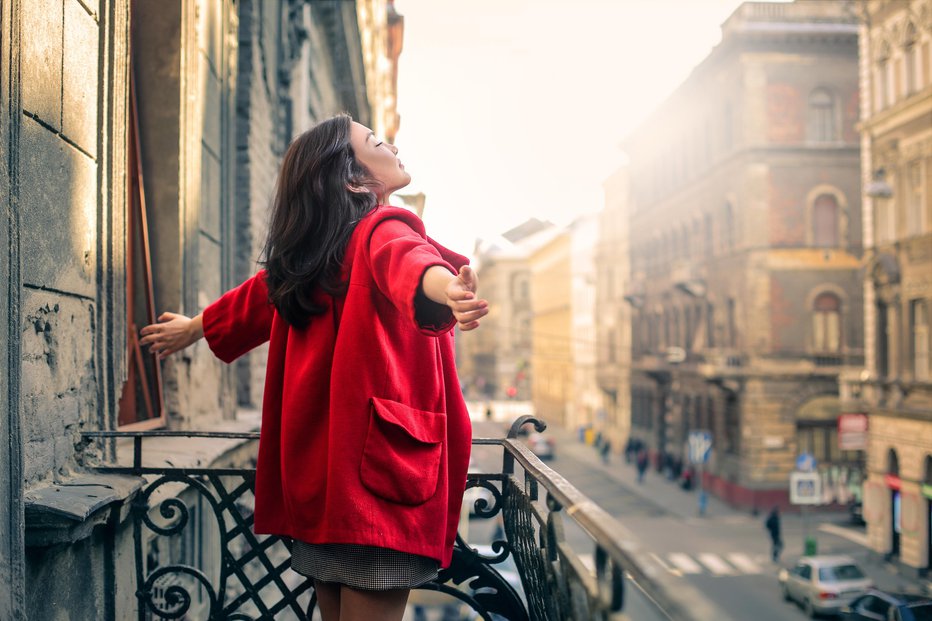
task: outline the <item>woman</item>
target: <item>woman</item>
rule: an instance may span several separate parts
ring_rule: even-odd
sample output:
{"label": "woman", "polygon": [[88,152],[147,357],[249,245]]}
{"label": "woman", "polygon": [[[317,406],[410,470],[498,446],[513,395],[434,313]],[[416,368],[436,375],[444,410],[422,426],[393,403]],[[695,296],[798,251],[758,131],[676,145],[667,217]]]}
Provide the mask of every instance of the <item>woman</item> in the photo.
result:
{"label": "woman", "polygon": [[293,538],[292,567],[313,579],[324,621],[401,620],[410,588],[431,580],[451,559],[470,449],[471,428],[454,367],[452,327],[472,331],[489,308],[476,294],[477,280],[466,259],[427,238],[421,220],[406,210],[386,206],[388,195],[411,182],[393,146],[380,140],[367,128],[343,115],[325,121],[294,140],[284,156],[274,201],[262,271],[191,318],[168,312],[142,331],[142,342],[163,358],[205,337],[213,353],[228,363],[265,341],[270,342],[256,477],[255,531]]}

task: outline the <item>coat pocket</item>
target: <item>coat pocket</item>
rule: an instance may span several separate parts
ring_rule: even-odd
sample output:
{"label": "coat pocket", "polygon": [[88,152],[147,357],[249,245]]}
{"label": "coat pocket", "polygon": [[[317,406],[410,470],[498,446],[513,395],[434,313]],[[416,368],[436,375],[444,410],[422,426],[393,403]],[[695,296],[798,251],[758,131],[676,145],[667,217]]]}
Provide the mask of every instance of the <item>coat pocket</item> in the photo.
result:
{"label": "coat pocket", "polygon": [[369,422],[360,469],[360,477],[364,486],[375,495],[393,502],[406,505],[418,505],[424,503],[434,495],[438,484],[443,441],[446,435],[446,419],[445,414],[416,409],[399,402],[372,397]]}

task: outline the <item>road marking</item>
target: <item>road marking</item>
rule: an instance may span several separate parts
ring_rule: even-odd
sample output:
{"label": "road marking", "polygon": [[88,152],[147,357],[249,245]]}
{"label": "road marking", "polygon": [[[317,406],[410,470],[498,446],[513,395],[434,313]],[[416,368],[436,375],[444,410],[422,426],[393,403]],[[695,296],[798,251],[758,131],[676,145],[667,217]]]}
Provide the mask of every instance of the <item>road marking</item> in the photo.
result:
{"label": "road marking", "polygon": [[650,554],[658,564],[662,566],[665,570],[674,575],[678,576],[682,576],[682,572],[678,569],[671,567],[664,562],[659,556],[651,552]]}
{"label": "road marking", "polygon": [[734,573],[734,569],[718,556],[710,553],[697,554],[698,560],[712,571],[713,574],[718,575],[728,575]]}
{"label": "road marking", "polygon": [[832,524],[823,524],[819,526],[819,530],[827,533],[836,535],[847,539],[862,546],[869,547],[867,535],[856,532],[849,529]]}
{"label": "road marking", "polygon": [[759,565],[752,560],[748,555],[741,553],[731,553],[726,555],[729,562],[741,571],[748,574],[754,574],[761,573],[761,569]]}
{"label": "road marking", "polygon": [[695,574],[702,573],[702,569],[700,565],[695,562],[691,557],[683,553],[674,553],[668,555],[669,560],[681,571],[686,574]]}

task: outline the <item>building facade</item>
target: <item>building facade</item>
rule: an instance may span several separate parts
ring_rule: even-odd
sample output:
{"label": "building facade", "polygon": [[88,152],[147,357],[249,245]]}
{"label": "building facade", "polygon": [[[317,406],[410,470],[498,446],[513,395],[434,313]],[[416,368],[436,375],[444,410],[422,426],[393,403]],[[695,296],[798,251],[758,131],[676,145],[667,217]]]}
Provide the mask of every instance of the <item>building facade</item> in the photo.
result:
{"label": "building facade", "polygon": [[[0,448],[5,473],[0,482],[0,619],[132,618],[135,604],[128,508],[143,482],[136,477],[94,474],[93,464],[125,458],[126,444],[81,435],[90,431],[154,429],[254,430],[259,420],[248,413],[261,403],[261,353],[228,368],[217,362],[203,342],[161,364],[137,346],[138,330],[165,309],[191,315],[256,270],[279,159],[292,137],[318,120],[344,110],[388,133],[397,126],[392,77],[400,45],[401,19],[386,2],[309,3],[296,0],[177,0],[155,3],[124,0],[16,0],[0,8],[0,74],[4,120],[0,125],[0,189],[5,205],[0,223],[3,336],[0,348],[6,362],[0,383],[0,432],[11,439]],[[248,465],[256,447],[207,442],[193,451],[163,443],[156,451],[161,462]],[[185,547],[151,548],[146,561],[156,567],[196,548],[209,555],[210,545],[192,534]],[[178,492],[186,506],[192,494]]]}
{"label": "building facade", "polygon": [[798,454],[812,453],[821,465],[855,469],[860,455],[839,451],[836,437],[839,373],[849,365],[860,365],[863,356],[860,263],[862,248],[859,176],[857,29],[855,19],[840,3],[811,1],[785,4],[746,2],[722,25],[722,41],[662,106],[627,141],[631,187],[631,279],[624,294],[632,312],[631,433],[645,442],[659,462],[685,459],[685,444],[691,430],[709,430],[713,436],[712,459],[706,467],[706,488],[734,504],[754,509],[788,501],[788,476]]}
{"label": "building facade", "polygon": [[631,307],[623,298],[630,277],[629,216],[629,195],[630,187],[627,166],[610,175],[603,184],[605,203],[599,218],[599,232],[595,254],[596,276],[595,340],[596,344],[596,379],[601,395],[601,408],[604,415],[603,427],[613,446],[619,448],[624,446],[631,432],[630,387],[631,369]]}
{"label": "building facade", "polygon": [[479,276],[482,298],[489,300],[489,313],[483,320],[482,329],[457,336],[458,370],[465,387],[467,398],[482,400],[504,400],[531,401],[532,371],[531,356],[532,348],[531,272],[528,258],[534,248],[552,238],[556,227],[548,222],[531,219],[497,237],[478,241],[475,250],[475,265]]}
{"label": "building facade", "polygon": [[575,388],[573,360],[574,335],[573,331],[571,261],[572,235],[568,229],[560,229],[552,238],[534,250],[528,258],[530,274],[530,297],[532,345],[531,366],[533,371],[531,393],[536,415],[547,422],[565,427],[573,421],[572,405],[575,401]]}
{"label": "building facade", "polygon": [[868,414],[868,476],[863,504],[871,548],[915,572],[927,572],[932,566],[932,370],[930,325],[932,309],[932,1],[877,2],[860,2],[862,181],[865,189],[863,223],[866,250],[864,280],[864,338],[866,345],[865,370],[851,381],[846,392],[850,411]]}
{"label": "building facade", "polygon": [[607,433],[610,425],[597,380],[596,290],[597,286],[595,260],[600,228],[600,218],[597,213],[578,217],[569,227],[570,239],[569,274],[570,281],[571,343],[571,358],[573,366],[573,397],[565,422],[566,428],[575,429],[584,426],[598,427]]}

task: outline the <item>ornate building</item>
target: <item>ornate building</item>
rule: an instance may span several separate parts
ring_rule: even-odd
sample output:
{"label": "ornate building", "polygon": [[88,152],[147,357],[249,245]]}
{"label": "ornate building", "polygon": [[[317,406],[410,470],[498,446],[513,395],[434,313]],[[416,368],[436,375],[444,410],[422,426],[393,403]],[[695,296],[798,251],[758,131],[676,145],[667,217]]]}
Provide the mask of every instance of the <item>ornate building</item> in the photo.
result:
{"label": "ornate building", "polygon": [[[120,429],[247,430],[259,423],[250,412],[261,402],[261,354],[229,368],[218,363],[203,343],[160,364],[138,347],[138,330],[164,309],[193,314],[255,270],[279,159],[291,138],[318,120],[344,110],[390,135],[397,127],[394,86],[402,23],[389,2],[306,2],[302,0],[180,0],[149,2],[122,0],[14,0],[0,5],[0,104],[0,195],[5,203],[0,220],[0,264],[3,373],[0,377],[0,436],[10,439],[0,444],[0,619],[136,618],[132,539],[126,516],[143,482],[139,477],[95,474],[92,465],[125,457],[126,443],[81,434]],[[206,440],[182,450],[165,438],[150,440],[159,464],[246,464],[255,454],[254,444]],[[166,547],[142,540],[150,570],[183,557],[190,564],[219,567],[216,548],[202,538],[197,521],[215,519],[190,505],[184,537]],[[205,603],[192,601],[191,617],[196,619]],[[175,490],[186,506],[193,495]]]}
{"label": "ornate building", "polygon": [[599,234],[595,252],[596,274],[596,380],[602,395],[603,427],[615,447],[623,447],[628,438],[631,430],[630,396],[631,360],[631,306],[623,299],[630,273],[630,243],[628,230],[630,186],[627,167],[622,167],[603,182],[605,202],[599,221]]}
{"label": "ornate building", "polygon": [[483,320],[482,329],[457,336],[458,369],[466,390],[467,398],[491,400],[510,399],[526,402],[531,399],[532,373],[531,363],[532,341],[531,275],[528,257],[534,249],[551,238],[557,229],[552,223],[531,219],[495,238],[477,242],[475,252],[482,296],[489,301],[490,314]]}
{"label": "ornate building", "polygon": [[863,222],[866,253],[864,279],[864,338],[866,345],[866,369],[846,386],[847,409],[869,414],[868,477],[863,501],[871,548],[894,559],[914,571],[928,571],[932,565],[932,332],[932,90],[932,3],[928,0],[885,2],[860,2],[862,179],[865,190]]}
{"label": "ornate building", "polygon": [[812,453],[822,465],[857,465],[858,454],[839,451],[836,439],[839,372],[862,361],[861,234],[859,179],[857,24],[839,2],[799,1],[790,4],[745,2],[722,25],[722,41],[647,122],[629,138],[631,280],[625,293],[632,313],[631,434],[644,440],[654,455],[682,458],[690,430],[711,430],[714,448],[705,483],[708,490],[735,504],[755,509],[788,501],[788,476],[799,453]]}

